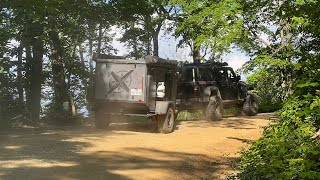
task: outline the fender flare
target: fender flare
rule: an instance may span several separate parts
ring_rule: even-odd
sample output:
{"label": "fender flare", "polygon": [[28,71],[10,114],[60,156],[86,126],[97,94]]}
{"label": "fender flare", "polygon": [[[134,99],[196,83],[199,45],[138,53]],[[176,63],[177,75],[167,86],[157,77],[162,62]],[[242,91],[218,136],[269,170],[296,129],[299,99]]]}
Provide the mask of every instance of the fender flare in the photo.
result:
{"label": "fender flare", "polygon": [[175,108],[175,103],[172,101],[156,101],[156,105],[155,114],[160,115],[166,114],[168,110],[169,107],[171,106]]}

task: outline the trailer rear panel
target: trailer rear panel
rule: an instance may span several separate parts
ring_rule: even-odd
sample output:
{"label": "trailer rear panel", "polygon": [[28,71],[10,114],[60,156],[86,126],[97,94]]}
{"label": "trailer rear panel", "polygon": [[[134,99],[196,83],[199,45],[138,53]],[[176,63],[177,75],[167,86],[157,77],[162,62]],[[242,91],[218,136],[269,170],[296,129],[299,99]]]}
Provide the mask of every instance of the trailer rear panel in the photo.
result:
{"label": "trailer rear panel", "polygon": [[117,61],[110,62],[104,61],[106,62],[97,62],[96,67],[96,75],[95,100],[103,100],[121,102],[128,102],[126,103],[135,102],[146,102],[146,69],[147,67],[145,63],[122,63],[121,61],[117,62]]}

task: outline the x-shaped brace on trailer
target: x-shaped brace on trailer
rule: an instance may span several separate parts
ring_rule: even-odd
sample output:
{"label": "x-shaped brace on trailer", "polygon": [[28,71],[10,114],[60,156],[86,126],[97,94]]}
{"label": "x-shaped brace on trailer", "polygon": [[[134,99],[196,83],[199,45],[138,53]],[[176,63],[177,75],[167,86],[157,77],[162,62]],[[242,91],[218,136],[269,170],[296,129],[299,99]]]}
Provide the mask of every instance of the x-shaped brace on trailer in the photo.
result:
{"label": "x-shaped brace on trailer", "polygon": [[108,94],[109,94],[119,87],[120,87],[126,91],[127,92],[129,92],[129,88],[125,82],[125,81],[131,74],[134,70],[132,70],[130,71],[121,77],[116,74],[113,72],[111,72],[111,74],[115,81],[116,81],[112,86],[107,93]]}

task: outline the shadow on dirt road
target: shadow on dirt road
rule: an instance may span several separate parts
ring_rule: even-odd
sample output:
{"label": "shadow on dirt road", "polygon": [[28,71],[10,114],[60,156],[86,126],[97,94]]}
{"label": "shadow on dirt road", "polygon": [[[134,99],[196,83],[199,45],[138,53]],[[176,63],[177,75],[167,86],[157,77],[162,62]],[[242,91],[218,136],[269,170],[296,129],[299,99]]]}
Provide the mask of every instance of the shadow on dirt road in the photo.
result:
{"label": "shadow on dirt road", "polygon": [[[156,173],[151,172],[162,170],[174,174],[179,171],[182,179],[198,177],[206,177],[222,165],[229,166],[228,162],[236,162],[234,158],[221,162],[217,159],[210,158],[206,155],[198,154],[164,151],[148,148],[123,148],[122,151],[111,151],[103,150],[88,154],[82,154],[81,149],[91,146],[92,144],[85,142],[68,141],[68,139],[77,136],[92,140],[101,141],[109,135],[118,136],[127,136],[128,133],[116,132],[113,130],[109,132],[97,132],[85,129],[84,132],[77,131],[71,132],[66,132],[58,130],[53,130],[29,132],[16,132],[9,135],[4,138],[4,135],[1,136],[0,161],[0,179],[141,179],[137,177],[128,176],[114,173],[119,170],[124,171],[143,171],[152,173],[143,177],[157,179],[159,179],[165,178],[161,173],[158,178]],[[152,157],[156,154],[155,158]]]}
{"label": "shadow on dirt road", "polygon": [[237,152],[238,148],[260,135],[259,126],[267,124],[266,120],[247,119],[243,117],[239,117],[217,122],[197,121],[190,121],[180,122],[176,131],[171,134],[157,134],[150,131],[150,122],[128,123],[114,123],[109,130],[97,130],[91,127],[75,128],[70,127],[47,129],[23,129],[0,134],[0,179],[124,179],[182,179],[219,178],[224,174],[232,171],[237,162],[237,155],[228,156],[223,153],[233,154]]}

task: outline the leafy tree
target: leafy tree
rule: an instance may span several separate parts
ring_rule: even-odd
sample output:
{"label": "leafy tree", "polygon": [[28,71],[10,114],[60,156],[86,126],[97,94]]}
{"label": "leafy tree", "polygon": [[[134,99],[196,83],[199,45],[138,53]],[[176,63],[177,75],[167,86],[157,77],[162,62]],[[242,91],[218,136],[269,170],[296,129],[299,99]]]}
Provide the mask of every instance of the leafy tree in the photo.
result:
{"label": "leafy tree", "polygon": [[202,58],[199,58],[200,54],[199,52],[203,46],[209,48],[211,52],[211,59],[218,58],[224,53],[229,52],[231,46],[240,35],[242,31],[242,24],[243,20],[241,16],[242,12],[240,4],[235,0],[207,1],[190,0],[186,1],[174,0],[171,2],[182,9],[178,13],[178,17],[180,17],[180,23],[178,20],[177,35],[183,38],[180,42],[179,45],[185,44],[189,45],[192,51],[192,55],[195,62],[197,62]]}
{"label": "leafy tree", "polygon": [[[261,139],[254,143],[251,148],[243,152],[237,177],[241,179],[317,179],[320,175],[320,151],[319,136],[315,133],[320,127],[320,84],[319,80],[320,76],[319,46],[317,45],[320,39],[318,28],[320,23],[318,16],[320,5],[318,1],[298,1],[284,2],[277,8],[285,10],[282,14],[290,23],[290,30],[298,32],[296,37],[292,37],[292,39],[298,39],[299,35],[303,37],[296,43],[291,42],[294,54],[294,61],[290,61],[294,66],[291,73],[294,75],[292,89],[292,94],[280,112],[280,120],[266,128]],[[272,53],[272,47],[268,49]],[[292,48],[288,48],[292,53]]]}
{"label": "leafy tree", "polygon": [[114,8],[115,13],[116,12],[122,27],[125,29],[124,36],[120,40],[123,42],[127,42],[127,45],[133,47],[133,52],[129,54],[137,59],[143,54],[146,53],[145,55],[151,54],[151,50],[154,56],[159,56],[159,34],[162,27],[171,12],[173,8],[169,4],[168,0],[140,0],[133,3],[130,1],[120,0],[114,1],[116,0],[110,2]]}
{"label": "leafy tree", "polygon": [[21,95],[23,94],[21,85],[22,79],[22,65],[21,67],[22,59],[22,48],[25,47],[26,51],[26,65],[25,78],[28,79],[28,85],[26,84],[27,107],[31,113],[33,119],[38,119],[40,111],[41,87],[42,58],[44,53],[43,42],[43,28],[41,18],[45,11],[39,7],[41,7],[41,2],[38,2],[34,8],[31,4],[20,1],[5,1],[1,4],[3,5],[2,13],[2,17],[6,17],[5,26],[9,26],[9,32],[7,41],[4,41],[6,46],[10,45],[10,41],[11,42],[15,40],[20,42],[19,50],[14,52],[11,54],[7,52],[0,56],[8,56],[8,55],[12,57],[18,54],[18,74],[19,88],[20,102],[22,99]]}
{"label": "leafy tree", "polygon": [[[243,27],[244,31],[242,38],[238,41],[238,45],[248,52],[252,56],[252,60],[246,63],[245,73],[252,71],[258,76],[263,77],[259,74],[263,68],[276,76],[269,84],[275,84],[277,88],[272,89],[277,89],[276,96],[281,96],[280,101],[284,101],[292,94],[292,90],[294,78],[294,64],[297,58],[299,58],[300,44],[301,38],[299,28],[294,26],[295,16],[293,13],[293,6],[291,1],[248,1],[244,0],[241,4],[243,4],[243,14],[244,20]],[[268,94],[272,94],[275,92],[269,91]]]}
{"label": "leafy tree", "polygon": [[[69,102],[71,109],[75,110],[76,104],[83,106],[86,102],[79,100],[92,92],[93,64],[91,60],[88,64],[84,55],[85,51],[92,56],[94,50],[98,53],[108,52],[113,50],[109,43],[111,40],[107,32],[113,21],[108,3],[103,1],[98,0],[84,1],[86,0],[74,1],[59,0],[55,1],[38,1],[32,0],[24,1],[18,0],[12,1],[6,0],[1,2],[1,27],[0,31],[1,35],[1,50],[0,54],[1,62],[1,77],[4,81],[0,83],[2,93],[5,97],[0,99],[1,103],[6,103],[4,99],[9,99],[18,104],[21,111],[16,113],[23,113],[24,109],[33,121],[39,119],[40,113],[50,113],[43,111],[49,109],[56,114],[60,114],[62,118],[55,118],[64,121],[65,117],[69,117],[73,112],[63,110],[63,102]],[[41,107],[45,99],[46,102],[52,102],[50,108],[45,107]],[[10,87],[3,87],[9,83]],[[8,109],[15,109],[11,105]],[[80,101],[75,102],[74,98]]]}

